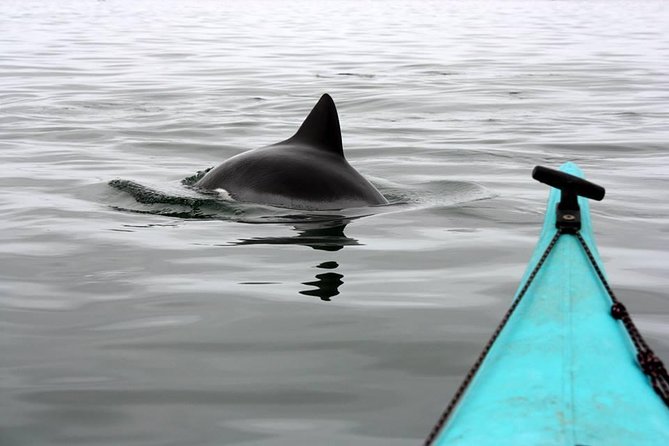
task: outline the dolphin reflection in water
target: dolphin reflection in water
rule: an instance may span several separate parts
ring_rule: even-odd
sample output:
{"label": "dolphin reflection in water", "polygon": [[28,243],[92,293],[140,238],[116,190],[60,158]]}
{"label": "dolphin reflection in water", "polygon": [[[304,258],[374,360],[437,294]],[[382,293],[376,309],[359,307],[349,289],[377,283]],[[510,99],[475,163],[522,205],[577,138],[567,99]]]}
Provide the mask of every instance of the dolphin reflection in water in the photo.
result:
{"label": "dolphin reflection in water", "polygon": [[[294,227],[297,232],[297,236],[281,237],[262,237],[240,240],[232,244],[237,245],[298,245],[307,246],[315,250],[333,252],[341,250],[346,246],[360,245],[358,240],[348,237],[343,233],[348,221],[343,219],[333,221],[301,224]],[[315,288],[299,291],[302,295],[319,297],[322,301],[329,301],[340,293],[338,288],[344,283],[343,274],[333,271],[340,267],[336,261],[328,260],[314,266],[319,269],[328,271],[316,275],[314,280],[301,283]]]}

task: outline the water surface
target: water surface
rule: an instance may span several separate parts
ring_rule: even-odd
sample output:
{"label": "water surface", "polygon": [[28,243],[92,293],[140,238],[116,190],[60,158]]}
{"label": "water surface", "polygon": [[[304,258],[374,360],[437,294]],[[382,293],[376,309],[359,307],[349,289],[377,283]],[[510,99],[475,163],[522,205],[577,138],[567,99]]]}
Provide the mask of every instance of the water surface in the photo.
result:
{"label": "water surface", "polygon": [[[599,246],[613,284],[660,355],[669,361],[669,207],[669,76],[668,4],[660,1],[633,2],[287,1],[81,1],[66,2],[6,1],[0,3],[0,347],[0,445],[172,445],[417,444],[425,436],[510,302],[538,234],[548,189],[530,180],[531,167],[576,161],[591,179],[607,187],[607,199],[592,206]],[[138,203],[130,193],[110,186],[110,180],[130,182],[171,197],[189,197],[181,180],[242,151],[288,138],[324,92],[330,93],[338,104],[347,159],[396,203],[382,211],[345,213],[316,219],[289,211],[231,204],[197,214],[189,203]]]}

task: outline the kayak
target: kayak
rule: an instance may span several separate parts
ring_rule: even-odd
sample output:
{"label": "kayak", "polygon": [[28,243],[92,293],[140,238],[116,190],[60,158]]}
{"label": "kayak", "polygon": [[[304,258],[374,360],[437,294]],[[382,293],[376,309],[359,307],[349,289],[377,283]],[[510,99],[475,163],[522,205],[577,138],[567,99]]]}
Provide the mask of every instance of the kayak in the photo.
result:
{"label": "kayak", "polygon": [[[454,400],[425,443],[434,446],[653,446],[669,445],[669,409],[637,362],[637,349],[623,323],[612,316],[612,295],[607,292],[603,264],[596,249],[587,198],[553,188],[550,192],[544,223],[539,240],[512,304],[512,311],[477,369],[470,372],[471,381]],[[571,185],[570,174],[589,187],[594,185],[584,180],[581,170],[573,163],[566,163],[557,171],[544,168],[551,175],[563,175]],[[569,229],[569,221],[579,219],[562,208],[569,199],[580,212],[580,229]],[[555,224],[560,218],[566,222],[566,230],[560,229]],[[592,261],[578,238],[578,234],[589,248]],[[601,279],[592,262],[601,270]]]}

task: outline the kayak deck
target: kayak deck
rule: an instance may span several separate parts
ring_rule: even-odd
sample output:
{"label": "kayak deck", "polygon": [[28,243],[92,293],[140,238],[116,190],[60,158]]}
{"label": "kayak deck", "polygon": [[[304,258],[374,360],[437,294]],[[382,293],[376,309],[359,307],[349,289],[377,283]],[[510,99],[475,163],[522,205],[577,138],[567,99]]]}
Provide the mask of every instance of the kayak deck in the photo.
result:
{"label": "kayak deck", "polygon": [[[444,427],[431,445],[527,446],[656,446],[669,444],[669,411],[637,364],[635,349],[622,325],[610,316],[611,300],[575,235],[563,234],[559,238],[513,314],[495,342],[473,380]],[[556,207],[561,195],[559,189],[551,189],[541,236],[521,283],[520,291],[556,233]],[[587,198],[579,197],[582,225],[580,233],[603,272],[603,267],[594,242]],[[562,171],[581,177],[582,173],[574,163],[561,166]]]}

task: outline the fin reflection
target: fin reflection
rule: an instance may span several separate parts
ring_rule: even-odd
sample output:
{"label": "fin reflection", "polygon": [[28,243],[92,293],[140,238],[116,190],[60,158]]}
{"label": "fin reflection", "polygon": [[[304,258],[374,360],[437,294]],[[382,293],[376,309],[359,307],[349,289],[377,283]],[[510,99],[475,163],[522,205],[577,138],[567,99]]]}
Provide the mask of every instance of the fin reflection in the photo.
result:
{"label": "fin reflection", "polygon": [[[304,282],[301,284],[315,287],[315,289],[304,290],[299,292],[300,294],[319,297],[322,301],[330,301],[330,298],[339,294],[339,286],[343,284],[343,275],[335,272],[326,272],[315,276],[317,280],[316,281]],[[317,268],[330,269],[335,269],[339,266],[337,262],[331,261],[327,262],[324,262],[316,266]]]}
{"label": "fin reflection", "polygon": [[[350,238],[343,234],[349,220],[338,219],[334,221],[302,224],[293,226],[298,235],[289,237],[276,237],[254,238],[239,240],[233,244],[238,245],[254,245],[258,244],[279,245],[300,245],[309,247],[315,250],[333,252],[341,250],[346,246],[360,245],[357,239]],[[323,270],[330,270],[316,275],[314,280],[302,282],[302,284],[315,288],[299,291],[301,295],[318,297],[323,301],[330,301],[332,297],[339,295],[339,288],[343,283],[344,275],[334,271],[341,266],[334,260],[325,260],[314,267]]]}

